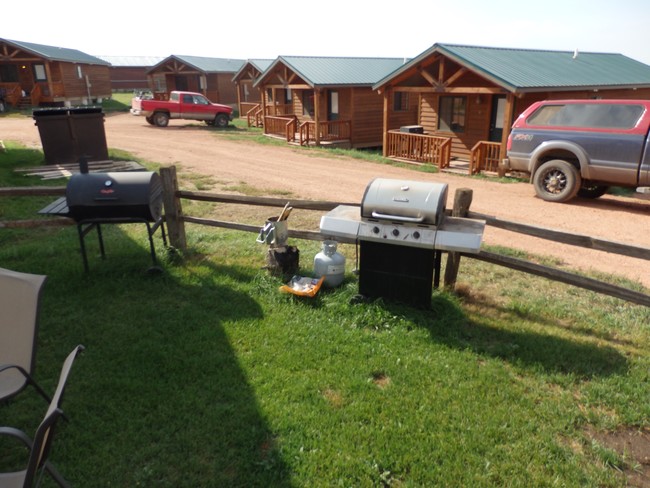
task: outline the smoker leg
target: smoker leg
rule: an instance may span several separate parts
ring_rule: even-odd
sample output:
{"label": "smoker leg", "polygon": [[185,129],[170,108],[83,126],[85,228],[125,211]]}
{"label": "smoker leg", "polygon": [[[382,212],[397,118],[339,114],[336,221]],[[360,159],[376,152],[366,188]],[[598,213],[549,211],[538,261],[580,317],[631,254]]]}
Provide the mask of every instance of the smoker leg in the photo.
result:
{"label": "smoker leg", "polygon": [[84,238],[85,233],[82,228],[84,224],[78,224],[77,226],[79,237],[81,254],[82,254],[83,263],[86,274],[89,270],[88,262],[85,245]]}
{"label": "smoker leg", "polygon": [[100,250],[100,254],[102,259],[105,259],[105,250],[103,241],[103,237],[100,224],[96,223],[97,224],[91,224],[96,226],[97,230],[99,244]]}
{"label": "smoker leg", "polygon": [[155,230],[152,230],[151,226],[150,226],[149,222],[146,222],[148,233],[150,248],[151,257],[152,257],[153,266],[157,266],[157,261],[156,257],[154,244],[152,235]]}
{"label": "smoker leg", "polygon": [[159,227],[161,228],[162,238],[164,246],[167,247],[167,242],[165,229],[164,224],[164,219],[160,218],[154,225],[151,230],[151,233],[154,234],[158,228]]}

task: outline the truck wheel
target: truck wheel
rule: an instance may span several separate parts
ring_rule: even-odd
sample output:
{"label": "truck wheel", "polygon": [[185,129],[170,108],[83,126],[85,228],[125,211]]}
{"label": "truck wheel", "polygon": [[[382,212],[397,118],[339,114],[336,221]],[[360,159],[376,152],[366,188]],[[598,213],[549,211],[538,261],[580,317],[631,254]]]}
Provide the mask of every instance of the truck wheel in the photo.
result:
{"label": "truck wheel", "polygon": [[583,184],[581,188],[577,191],[577,196],[584,198],[588,198],[593,199],[598,198],[605,194],[608,190],[609,186],[602,185],[588,184]]}
{"label": "truck wheel", "polygon": [[169,121],[169,115],[163,112],[158,112],[153,115],[153,119],[154,123],[157,127],[165,127],[168,125]]}
{"label": "truck wheel", "polygon": [[537,170],[534,175],[533,180],[534,187],[537,195],[544,200],[554,202],[565,202],[575,197],[581,185],[581,177],[577,168],[568,162],[563,160],[551,160],[542,164]]}
{"label": "truck wheel", "polygon": [[214,122],[214,126],[218,128],[223,128],[227,127],[229,123],[229,119],[227,115],[223,114],[219,114],[215,117]]}

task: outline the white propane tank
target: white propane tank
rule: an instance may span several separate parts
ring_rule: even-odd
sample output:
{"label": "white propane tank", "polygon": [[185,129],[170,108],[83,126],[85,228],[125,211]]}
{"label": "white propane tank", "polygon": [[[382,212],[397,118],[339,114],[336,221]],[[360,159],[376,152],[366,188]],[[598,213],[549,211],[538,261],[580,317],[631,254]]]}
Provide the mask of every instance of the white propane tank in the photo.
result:
{"label": "white propane tank", "polygon": [[342,283],[345,271],[345,257],[337,251],[337,242],[332,240],[324,240],[322,247],[322,251],[317,254],[314,258],[314,273],[318,278],[325,276],[323,283],[325,286],[334,287]]}

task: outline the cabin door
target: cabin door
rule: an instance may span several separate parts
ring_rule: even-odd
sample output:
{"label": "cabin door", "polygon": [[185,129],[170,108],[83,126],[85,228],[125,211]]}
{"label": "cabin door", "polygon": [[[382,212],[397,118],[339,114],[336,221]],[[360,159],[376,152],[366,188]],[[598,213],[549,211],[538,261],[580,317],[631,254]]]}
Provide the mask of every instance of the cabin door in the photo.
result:
{"label": "cabin door", "polygon": [[175,90],[182,91],[189,91],[189,87],[188,80],[187,76],[177,75],[175,78],[174,82],[175,86]]}
{"label": "cabin door", "polygon": [[328,90],[328,112],[327,121],[334,121],[339,120],[339,91]]}
{"label": "cabin door", "polygon": [[506,107],[506,97],[501,95],[495,95],[492,99],[492,108],[489,132],[489,142],[501,142],[503,134],[503,120]]}

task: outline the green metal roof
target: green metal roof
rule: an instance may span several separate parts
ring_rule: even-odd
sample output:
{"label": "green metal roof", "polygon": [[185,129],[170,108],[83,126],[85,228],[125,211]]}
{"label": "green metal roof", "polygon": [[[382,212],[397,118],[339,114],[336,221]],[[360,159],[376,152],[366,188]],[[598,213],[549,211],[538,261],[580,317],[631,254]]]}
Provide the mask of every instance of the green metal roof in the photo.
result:
{"label": "green metal roof", "polygon": [[389,82],[391,78],[437,53],[442,54],[512,92],[526,92],[553,89],[575,90],[580,89],[646,87],[650,87],[650,66],[644,64],[620,54],[571,51],[558,51],[504,48],[443,44],[436,44],[414,59],[401,69],[378,82],[373,88],[377,88]]}
{"label": "green metal roof", "polygon": [[321,86],[370,86],[405,63],[405,58],[364,58],[342,57],[314,57],[292,56],[280,56],[273,63],[259,78],[256,85],[279,63],[286,65],[312,87]]}
{"label": "green metal roof", "polygon": [[5,42],[14,46],[20,49],[51,61],[59,61],[85,64],[106,65],[111,64],[99,58],[74,49],[65,48],[5,39],[0,39],[0,42]]}
{"label": "green metal roof", "polygon": [[236,80],[245,69],[247,65],[251,65],[261,73],[262,73],[273,63],[273,59],[249,59],[243,63],[241,67],[233,77],[233,81]]}
{"label": "green metal roof", "polygon": [[164,64],[171,59],[176,59],[201,71],[208,73],[236,73],[242,67],[245,62],[244,60],[193,56],[179,55],[173,55],[166,58],[148,71],[154,70],[159,66]]}

